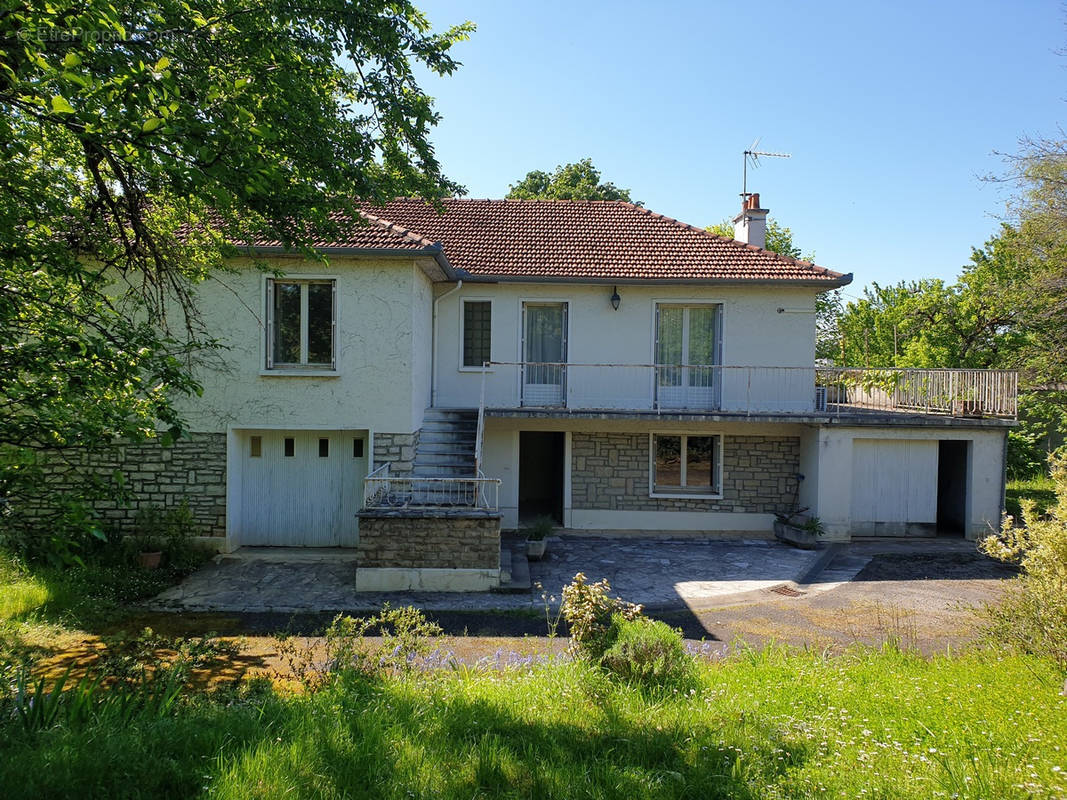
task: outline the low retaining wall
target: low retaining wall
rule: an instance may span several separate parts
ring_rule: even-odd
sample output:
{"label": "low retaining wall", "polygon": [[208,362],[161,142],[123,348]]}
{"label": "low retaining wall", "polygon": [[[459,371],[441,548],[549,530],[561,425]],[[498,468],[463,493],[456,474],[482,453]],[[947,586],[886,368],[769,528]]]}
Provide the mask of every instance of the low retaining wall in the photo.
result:
{"label": "low retaining wall", "polygon": [[498,586],[500,578],[500,514],[487,512],[423,511],[364,511],[360,513],[357,575],[356,591],[484,591]]}

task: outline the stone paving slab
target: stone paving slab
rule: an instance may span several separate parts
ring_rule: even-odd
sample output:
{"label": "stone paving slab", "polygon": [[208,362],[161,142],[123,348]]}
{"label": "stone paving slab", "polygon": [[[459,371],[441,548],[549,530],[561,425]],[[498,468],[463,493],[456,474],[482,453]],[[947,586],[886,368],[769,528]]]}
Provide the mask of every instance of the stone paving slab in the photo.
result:
{"label": "stone paving slab", "polygon": [[[740,594],[757,592],[802,579],[819,558],[819,551],[804,551],[767,539],[714,539],[564,535],[550,538],[545,560],[529,563],[532,585],[540,585],[552,605],[558,604],[560,590],[580,571],[591,581],[607,577],[616,595],[654,609],[708,607]],[[155,598],[148,606],[156,610],[189,611],[304,613],[375,610],[387,601],[393,605],[413,605],[427,610],[544,611],[541,588],[527,594],[398,592],[394,593],[368,593],[355,591],[356,561],[306,557],[281,561],[278,554],[238,554],[217,560]]]}

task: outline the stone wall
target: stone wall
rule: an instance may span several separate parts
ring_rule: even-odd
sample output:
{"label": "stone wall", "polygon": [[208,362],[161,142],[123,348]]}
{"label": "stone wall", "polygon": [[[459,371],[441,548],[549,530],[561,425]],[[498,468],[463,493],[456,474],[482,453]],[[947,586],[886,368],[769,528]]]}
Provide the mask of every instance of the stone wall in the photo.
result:
{"label": "stone wall", "polygon": [[797,485],[796,474],[799,470],[799,437],[779,437],[723,435],[722,500],[649,497],[650,443],[648,433],[576,433],[572,435],[572,508],[585,510],[682,511],[710,511],[756,513],[783,513],[791,510]]}
{"label": "stone wall", "polygon": [[412,433],[374,433],[373,455],[375,468],[387,463],[391,464],[390,472],[394,475],[404,475],[412,472],[419,439],[419,430]]}
{"label": "stone wall", "polygon": [[[105,523],[125,533],[131,532],[139,509],[152,506],[170,509],[187,502],[196,525],[193,535],[225,537],[226,524],[226,433],[191,433],[169,447],[164,447],[157,441],[116,445],[109,453],[83,457],[80,464],[72,470],[44,467],[54,478],[47,483],[50,498],[74,491],[87,473],[96,475],[105,483],[112,482],[115,470],[122,471],[129,496],[126,502],[112,499],[98,500],[92,504]],[[48,503],[48,498],[41,500],[42,507]]]}
{"label": "stone wall", "polygon": [[500,562],[500,515],[478,513],[470,514],[406,515],[400,512],[381,512],[365,511],[360,513],[358,560],[360,568],[498,569]]}

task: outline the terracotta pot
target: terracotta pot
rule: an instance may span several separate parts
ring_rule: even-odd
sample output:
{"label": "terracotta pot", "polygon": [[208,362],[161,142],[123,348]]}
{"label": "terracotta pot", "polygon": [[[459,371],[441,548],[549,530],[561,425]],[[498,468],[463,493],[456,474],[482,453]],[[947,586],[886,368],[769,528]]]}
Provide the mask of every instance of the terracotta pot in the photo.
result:
{"label": "terracotta pot", "polygon": [[138,560],[141,567],[147,569],[155,569],[159,567],[161,563],[161,559],[162,555],[161,551],[155,551],[151,552],[141,552],[138,556]]}

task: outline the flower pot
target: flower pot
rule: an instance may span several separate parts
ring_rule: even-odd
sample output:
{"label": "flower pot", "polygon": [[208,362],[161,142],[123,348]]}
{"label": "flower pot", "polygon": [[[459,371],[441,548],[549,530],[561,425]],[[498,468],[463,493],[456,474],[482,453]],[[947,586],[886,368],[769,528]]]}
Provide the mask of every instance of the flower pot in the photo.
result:
{"label": "flower pot", "polygon": [[138,554],[138,560],[141,567],[147,569],[156,569],[161,565],[162,551],[153,551],[151,552],[142,552]]}
{"label": "flower pot", "polygon": [[818,537],[814,532],[776,519],[773,526],[776,538],[801,549],[812,550],[816,549]]}
{"label": "flower pot", "polygon": [[546,539],[539,539],[537,540],[527,540],[527,555],[529,559],[536,560],[543,558],[546,548]]}

